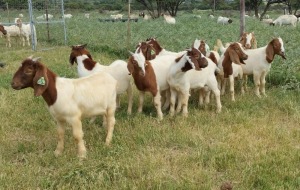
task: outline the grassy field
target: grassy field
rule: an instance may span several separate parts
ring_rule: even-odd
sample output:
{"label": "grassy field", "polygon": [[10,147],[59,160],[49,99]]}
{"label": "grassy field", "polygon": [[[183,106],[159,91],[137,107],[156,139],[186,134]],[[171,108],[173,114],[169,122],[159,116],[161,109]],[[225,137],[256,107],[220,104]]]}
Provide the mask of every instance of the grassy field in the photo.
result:
{"label": "grassy field", "polygon": [[[47,51],[34,51],[21,47],[5,48],[4,40],[0,39],[1,52],[0,61],[6,63],[6,67],[0,69],[0,189],[219,189],[224,182],[231,182],[234,189],[244,190],[255,189],[267,190],[272,189],[300,189],[300,81],[299,53],[300,25],[295,28],[289,26],[283,27],[271,27],[251,18],[246,21],[246,31],[255,31],[259,47],[266,45],[273,37],[280,36],[284,39],[287,61],[277,56],[272,64],[272,68],[267,78],[267,97],[259,99],[254,95],[252,81],[249,82],[250,90],[243,96],[237,90],[236,102],[231,102],[228,94],[221,98],[223,107],[221,114],[216,114],[214,99],[206,109],[198,107],[197,97],[192,95],[189,106],[189,115],[187,119],[179,115],[171,118],[166,111],[164,121],[157,122],[155,109],[152,104],[150,95],[147,96],[143,114],[137,114],[137,91],[135,90],[133,114],[129,116],[126,114],[127,96],[123,96],[121,101],[122,107],[116,113],[116,122],[112,146],[107,148],[104,144],[106,132],[101,126],[101,117],[93,124],[89,124],[88,118],[83,120],[83,127],[88,154],[87,159],[81,162],[76,156],[76,148],[70,127],[66,130],[64,154],[56,159],[53,153],[57,142],[55,125],[41,97],[33,97],[33,89],[15,91],[9,86],[12,76],[23,59],[31,55],[42,58],[42,62],[60,76],[76,78],[76,66],[70,67],[68,62],[70,47],[61,45]],[[152,36],[157,37],[162,46],[169,50],[178,51],[190,46],[196,38],[203,39],[212,47],[218,37],[224,42],[239,40],[239,30],[238,16],[234,17],[233,24],[226,26],[217,25],[215,20],[205,19],[207,14],[203,13],[203,19],[194,18],[191,14],[179,13],[176,25],[167,25],[160,19],[131,23],[131,35],[129,49],[133,51],[138,42]],[[87,43],[94,59],[104,64],[108,64],[116,59],[127,59],[127,23],[99,23],[95,13],[93,18],[87,21],[79,16],[67,21],[68,45]],[[39,37],[39,45],[46,43],[41,35]]]}

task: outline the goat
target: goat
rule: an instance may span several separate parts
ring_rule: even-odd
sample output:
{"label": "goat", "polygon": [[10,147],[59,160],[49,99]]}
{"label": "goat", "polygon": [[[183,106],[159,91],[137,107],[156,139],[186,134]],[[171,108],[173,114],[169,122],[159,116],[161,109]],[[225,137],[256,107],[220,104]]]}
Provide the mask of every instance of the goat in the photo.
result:
{"label": "goat", "polygon": [[169,86],[167,82],[167,76],[168,70],[173,60],[175,60],[175,57],[171,55],[159,56],[152,60],[146,60],[146,59],[142,51],[139,49],[134,53],[131,52],[131,55],[128,61],[128,70],[134,79],[135,84],[137,88],[140,92],[139,96],[139,100],[138,113],[142,112],[144,97],[145,92],[150,92],[154,98],[154,104],[157,111],[157,115],[160,120],[163,119],[163,114],[161,110],[161,92],[167,91],[169,90]]}
{"label": "goat", "polygon": [[142,16],[144,20],[149,20],[150,18],[150,16],[149,16],[143,12],[140,12],[139,15],[141,18]]}
{"label": "goat", "polygon": [[182,114],[187,117],[188,112],[188,108],[187,110],[188,105],[190,86],[190,76],[187,71],[192,70],[190,69],[200,70],[205,67],[207,66],[207,61],[200,56],[203,56],[200,51],[193,47],[180,57],[175,59],[171,66],[170,67],[168,75],[168,79],[167,79],[170,86],[171,94],[170,115],[173,116],[174,114],[176,99],[178,99],[177,109],[177,112],[180,112],[182,107]]}
{"label": "goat", "polygon": [[180,52],[175,52],[169,51],[163,48],[156,39],[157,38],[150,37],[152,38],[149,38],[145,41],[149,44],[151,44],[155,52],[156,56],[168,55],[172,55],[176,57],[179,57],[185,53],[187,52],[185,50]]}
{"label": "goat", "polygon": [[[27,43],[29,47],[30,45],[30,38],[32,34],[32,32],[30,24],[23,24],[21,19],[20,18],[16,18],[15,21],[16,24],[20,29],[21,36],[23,37],[23,46],[25,46],[25,40]],[[37,45],[37,39],[35,25],[33,25],[33,32],[34,40],[34,44]]]}
{"label": "goat", "polygon": [[166,23],[171,24],[175,24],[176,23],[176,19],[170,15],[162,14],[162,15],[164,18],[166,22]]}
{"label": "goat", "polygon": [[[216,47],[215,45],[214,50],[210,50],[210,48],[207,43],[203,40],[199,40],[197,38],[194,42],[193,46],[197,49],[204,55],[212,61],[217,65],[220,58],[220,56],[218,52],[218,47]],[[204,99],[205,97],[205,102],[207,105],[210,101],[210,89],[206,88],[200,88],[199,92],[199,103],[198,103],[201,107],[204,103]],[[217,75],[217,73],[214,74]]]}
{"label": "goat", "polygon": [[104,72],[100,72],[90,76],[77,79],[70,79],[58,77],[58,76],[35,58],[29,57],[23,61],[20,68],[14,74],[11,84],[12,88],[16,90],[20,90],[29,87],[34,88],[34,96],[42,96],[46,103],[47,103],[49,112],[57,123],[58,141],[57,147],[54,153],[57,157],[62,154],[64,147],[64,132],[65,134],[64,124],[67,123],[71,125],[73,130],[73,135],[78,147],[78,154],[79,158],[86,158],[86,149],[84,144],[81,118],[102,115],[106,117],[107,136],[106,137],[106,145],[109,145],[112,139],[115,122],[116,98],[116,93],[117,81],[110,75]]}
{"label": "goat", "polygon": [[296,27],[297,21],[297,17],[294,15],[282,15],[280,16],[271,23],[271,25],[274,25],[272,26],[277,25],[281,26],[284,25],[291,25],[295,27]]}
{"label": "goat", "polygon": [[127,62],[126,62],[122,60],[117,60],[107,66],[108,65],[102,65],[99,63],[93,60],[91,55],[90,53],[86,48],[86,44],[82,45],[71,46],[72,49],[69,57],[69,61],[72,66],[76,61],[77,65],[77,69],[79,77],[82,77],[90,75],[97,72],[102,71],[108,73],[112,76],[118,81],[117,92],[117,107],[120,107],[120,97],[119,99],[120,94],[122,94],[126,91],[127,91],[128,99],[128,106],[127,113],[131,115],[132,105],[132,98],[133,96],[132,91],[131,78],[128,74],[127,66]]}
{"label": "goat", "polygon": [[240,43],[234,42],[236,43],[231,43],[224,53],[221,57],[218,63],[218,67],[219,67],[221,71],[218,76],[219,78],[219,84],[221,87],[221,94],[224,95],[226,86],[226,82],[229,77],[230,85],[231,100],[235,102],[234,91],[234,78],[239,77],[237,78],[242,79],[243,75],[243,71],[241,65],[241,64],[245,64],[244,60],[247,60],[248,57],[243,50],[242,46]]}
{"label": "goat", "polygon": [[234,21],[232,19],[225,17],[219,16],[217,20],[217,24],[218,23],[223,25],[232,23]]}
{"label": "goat", "polygon": [[66,18],[72,18],[74,16],[71,14],[64,14],[63,17]]}
{"label": "goat", "polygon": [[256,49],[257,47],[257,41],[255,37],[254,32],[243,32],[243,33],[239,41],[244,48],[245,46],[245,49]]}
{"label": "goat", "polygon": [[272,25],[273,23],[273,19],[269,18],[270,19],[262,19],[262,22],[266,24]]}
{"label": "goat", "polygon": [[35,18],[38,20],[47,20],[47,17],[49,21],[50,20],[54,17],[53,16],[52,14],[44,14]]}
{"label": "goat", "polygon": [[279,38],[274,38],[265,46],[260,48],[254,49],[249,49],[244,51],[248,55],[248,59],[244,61],[246,63],[241,65],[244,74],[249,75],[253,75],[254,82],[255,86],[255,94],[259,97],[261,97],[260,92],[265,96],[266,96],[265,91],[265,82],[266,84],[265,78],[268,73],[269,72],[271,67],[271,63],[273,62],[275,55],[279,55],[280,56],[284,59],[286,59],[285,54],[285,50],[282,38],[278,37]]}
{"label": "goat", "polygon": [[89,19],[90,18],[90,14],[89,13],[85,13],[84,16],[85,18]]}
{"label": "goat", "polygon": [[111,18],[115,20],[118,20],[123,18],[123,14],[117,14],[115,15],[110,15]]}
{"label": "goat", "polygon": [[15,37],[17,40],[18,41],[23,42],[23,46],[25,45],[24,38],[22,38],[20,28],[18,26],[14,25],[8,26],[4,26],[0,24],[0,30],[6,39],[6,47],[11,47],[11,37]]}

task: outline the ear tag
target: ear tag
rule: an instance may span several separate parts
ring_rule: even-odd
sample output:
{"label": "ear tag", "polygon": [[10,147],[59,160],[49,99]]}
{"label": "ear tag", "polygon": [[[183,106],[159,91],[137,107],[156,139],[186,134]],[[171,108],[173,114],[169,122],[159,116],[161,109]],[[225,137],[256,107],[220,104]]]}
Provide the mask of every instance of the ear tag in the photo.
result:
{"label": "ear tag", "polygon": [[44,77],[40,77],[42,78],[38,79],[37,84],[42,85],[44,86],[46,83],[45,78]]}
{"label": "ear tag", "polygon": [[155,52],[152,48],[151,53],[152,56],[153,54],[154,56]]}

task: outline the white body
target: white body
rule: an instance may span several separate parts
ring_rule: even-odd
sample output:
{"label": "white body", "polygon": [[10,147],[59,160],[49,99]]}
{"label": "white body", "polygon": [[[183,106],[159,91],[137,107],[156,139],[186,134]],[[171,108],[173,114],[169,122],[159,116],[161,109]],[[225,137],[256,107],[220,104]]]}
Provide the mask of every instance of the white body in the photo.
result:
{"label": "white body", "polygon": [[297,17],[294,15],[282,15],[280,16],[276,19],[273,21],[273,24],[281,26],[284,25],[291,25],[295,27],[296,27],[297,21]]}
{"label": "white body", "polygon": [[19,27],[15,25],[10,25],[12,26],[4,26],[4,28],[7,32],[7,34],[3,36],[6,37],[6,47],[11,47],[11,37],[13,37],[17,39],[20,43],[21,45],[21,41],[23,41],[23,45],[25,45],[24,40],[21,35],[21,32]]}
{"label": "white body", "polygon": [[217,107],[217,112],[221,112],[220,91],[218,88],[218,84],[215,75],[215,71],[218,69],[215,63],[210,60],[211,59],[206,58],[208,62],[208,66],[199,71],[192,69],[186,72],[181,71],[182,66],[180,62],[173,62],[169,70],[167,79],[170,86],[171,94],[171,101],[170,114],[174,116],[174,109],[176,100],[178,95],[178,104],[176,110],[177,113],[181,111],[181,107],[182,105],[182,112],[185,117],[188,113],[187,107],[191,89],[199,89],[207,87],[214,92],[216,97]]}
{"label": "white body", "polygon": [[125,93],[123,92],[127,92],[128,98],[128,111],[127,109],[128,114],[131,114],[132,106],[132,92],[131,77],[129,74],[127,67],[127,62],[126,62],[122,60],[117,60],[107,66],[108,65],[101,65],[100,63],[96,63],[96,66],[92,69],[94,70],[88,70],[84,67],[83,60],[87,59],[89,57],[86,55],[81,55],[83,56],[79,56],[76,58],[78,64],[77,69],[79,77],[82,77],[87,76],[100,71],[108,73],[116,79],[118,83],[117,90],[118,97],[117,98],[117,106],[119,106],[119,95]]}
{"label": "white body", "polygon": [[217,24],[218,23],[223,25],[228,24],[230,23],[228,22],[230,19],[226,17],[219,16],[217,20]]}
{"label": "white body", "polygon": [[168,24],[175,24],[176,23],[176,19],[173,17],[169,15],[164,15],[166,14],[163,15],[165,20]]}
{"label": "white body", "polygon": [[72,14],[64,14],[64,18],[72,18]]}
{"label": "white body", "polygon": [[65,122],[69,123],[73,129],[73,134],[78,144],[78,156],[84,158],[86,155],[86,149],[84,144],[83,137],[81,118],[86,117],[90,117],[100,115],[104,115],[106,119],[107,131],[106,143],[108,146],[111,141],[114,128],[115,120],[114,114],[116,107],[116,91],[117,81],[113,77],[106,73],[101,72],[90,76],[77,79],[69,79],[58,77],[56,79],[57,99],[55,103],[48,108],[51,114],[58,124],[58,143],[55,151],[55,155],[59,155],[62,153],[64,145],[64,128],[63,126]]}

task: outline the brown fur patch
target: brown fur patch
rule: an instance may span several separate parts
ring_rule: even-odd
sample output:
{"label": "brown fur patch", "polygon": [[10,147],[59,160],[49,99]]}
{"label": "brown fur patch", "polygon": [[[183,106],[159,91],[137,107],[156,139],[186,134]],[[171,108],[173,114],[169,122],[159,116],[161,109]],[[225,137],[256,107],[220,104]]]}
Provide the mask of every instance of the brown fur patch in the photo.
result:
{"label": "brown fur patch", "polygon": [[5,30],[3,25],[0,25],[0,30],[3,34],[4,35],[8,34],[7,33],[7,31]]}
{"label": "brown fur patch", "polygon": [[[34,96],[38,96],[42,95],[48,106],[50,106],[54,104],[57,98],[57,92],[55,84],[56,74],[54,73],[41,63],[37,61],[33,61],[32,59],[25,59],[22,63],[22,65],[16,72],[13,77],[12,82],[11,84],[14,89],[18,90],[23,89],[28,87],[32,87],[34,90]],[[43,76],[44,82],[44,84],[39,84],[39,82],[38,82]]]}

